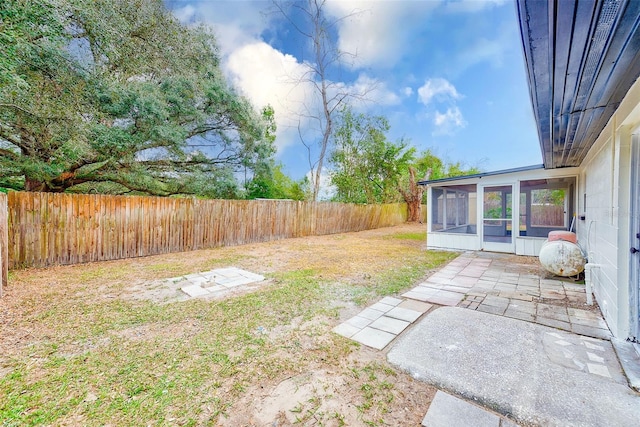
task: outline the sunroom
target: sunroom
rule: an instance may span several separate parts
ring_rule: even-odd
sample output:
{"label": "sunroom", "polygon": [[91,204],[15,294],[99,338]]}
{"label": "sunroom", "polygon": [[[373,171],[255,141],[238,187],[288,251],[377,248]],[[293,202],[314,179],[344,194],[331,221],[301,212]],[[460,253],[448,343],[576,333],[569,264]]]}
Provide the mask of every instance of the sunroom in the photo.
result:
{"label": "sunroom", "polygon": [[553,230],[568,230],[576,226],[575,222],[580,220],[580,215],[576,210],[577,205],[576,193],[578,174],[577,168],[545,170],[542,164],[526,167],[466,176],[419,182],[427,188],[427,214],[428,248],[438,249],[477,250],[512,253],[520,255],[537,255],[549,232]]}

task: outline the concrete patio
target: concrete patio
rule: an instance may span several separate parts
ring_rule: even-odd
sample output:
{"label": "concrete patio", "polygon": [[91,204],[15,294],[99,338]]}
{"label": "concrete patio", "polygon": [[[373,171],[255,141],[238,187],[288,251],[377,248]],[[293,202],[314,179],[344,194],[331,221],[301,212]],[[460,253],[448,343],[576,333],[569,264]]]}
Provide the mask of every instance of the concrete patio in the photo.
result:
{"label": "concrete patio", "polygon": [[[595,338],[609,339],[611,335],[597,307],[586,306],[585,286],[566,279],[549,278],[538,264],[518,264],[518,259],[531,261],[531,258],[483,252],[470,252],[463,254],[430,276],[422,283],[402,295],[403,299],[387,297],[334,328],[334,332],[371,347],[381,350],[423,314],[438,306],[455,306],[535,323]],[[399,310],[392,310],[396,306],[403,309],[404,316],[393,315]],[[403,323],[388,319],[399,320]]]}
{"label": "concrete patio", "polygon": [[431,383],[440,389],[424,418],[423,425],[433,427],[457,425],[501,426],[526,425],[626,426],[640,423],[640,396],[629,387],[628,383],[640,368],[640,362],[632,346],[617,342],[616,349],[624,347],[622,360],[630,371],[626,377],[611,341],[611,335],[598,309],[586,305],[585,285],[569,280],[550,277],[532,258],[481,252],[467,252],[459,257],[398,298],[387,297],[334,328],[335,332],[368,346],[381,350],[387,349],[390,362],[421,380]]}

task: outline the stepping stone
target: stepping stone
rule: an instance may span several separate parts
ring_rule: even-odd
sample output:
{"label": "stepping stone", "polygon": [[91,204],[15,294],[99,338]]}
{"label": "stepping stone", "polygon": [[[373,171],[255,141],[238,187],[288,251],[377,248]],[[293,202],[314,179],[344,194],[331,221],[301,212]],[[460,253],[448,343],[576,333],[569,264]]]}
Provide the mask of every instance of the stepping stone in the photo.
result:
{"label": "stepping stone", "polygon": [[181,290],[191,297],[196,297],[211,294],[207,290],[203,288],[199,285],[189,285],[191,286],[186,286],[181,288]]}
{"label": "stepping stone", "polygon": [[423,313],[418,311],[400,307],[396,307],[391,310],[384,315],[386,316],[405,321],[412,323],[420,317]]}
{"label": "stepping stone", "polygon": [[438,391],[427,412],[422,422],[422,426],[427,427],[440,427],[463,426],[486,427],[500,427],[500,418],[496,415],[486,411],[477,406],[458,398],[441,391]]}
{"label": "stepping stone", "polygon": [[239,274],[244,277],[245,277],[254,281],[262,281],[264,280],[264,276],[252,273],[247,271],[241,270],[240,270]]}
{"label": "stepping stone", "polygon": [[215,284],[208,284],[203,286],[207,291],[212,293],[215,292],[219,292],[227,289],[226,287],[221,285]]}
{"label": "stepping stone", "polygon": [[384,314],[382,311],[379,311],[371,308],[367,308],[360,313],[359,312],[359,316],[371,320],[375,320],[380,317]]}
{"label": "stepping stone", "polygon": [[253,280],[242,277],[235,277],[233,278],[224,279],[221,281],[220,279],[216,279],[216,283],[222,285],[226,287],[232,287],[249,284],[254,282]]}
{"label": "stepping stone", "polygon": [[403,308],[421,312],[424,313],[430,310],[434,305],[427,303],[409,299],[404,301],[398,305],[399,308]]}
{"label": "stepping stone", "polygon": [[356,327],[349,324],[345,322],[346,323],[342,323],[334,328],[333,327],[333,332],[337,333],[337,334],[347,338],[350,338],[357,333],[361,331],[361,328]]}
{"label": "stepping stone", "polygon": [[359,316],[355,316],[343,323],[346,323],[354,327],[361,329],[369,325],[372,321],[371,319],[368,319],[364,317]]}
{"label": "stepping stone", "polygon": [[381,350],[394,339],[397,335],[391,333],[369,327],[366,327],[350,338],[360,343],[375,349]]}
{"label": "stepping stone", "polygon": [[401,299],[396,298],[392,297],[384,297],[383,299],[378,302],[389,305],[396,306],[403,302],[403,300]]}
{"label": "stepping stone", "polygon": [[395,307],[394,305],[390,305],[382,303],[381,301],[370,306],[369,308],[380,311],[384,313],[388,312],[389,311]]}
{"label": "stepping stone", "polygon": [[406,321],[400,320],[385,316],[382,316],[370,324],[369,327],[377,329],[397,335],[403,331],[411,323]]}
{"label": "stepping stone", "polygon": [[184,276],[165,279],[173,283],[184,284],[180,289],[188,295],[192,297],[207,295],[234,287],[262,281],[264,280],[264,276],[256,274],[234,267],[215,269],[210,271],[190,274]]}
{"label": "stepping stone", "polygon": [[211,281],[207,278],[202,276],[195,276],[195,275],[191,277],[187,276],[187,280],[195,285],[197,285],[199,286],[205,283],[207,283]]}

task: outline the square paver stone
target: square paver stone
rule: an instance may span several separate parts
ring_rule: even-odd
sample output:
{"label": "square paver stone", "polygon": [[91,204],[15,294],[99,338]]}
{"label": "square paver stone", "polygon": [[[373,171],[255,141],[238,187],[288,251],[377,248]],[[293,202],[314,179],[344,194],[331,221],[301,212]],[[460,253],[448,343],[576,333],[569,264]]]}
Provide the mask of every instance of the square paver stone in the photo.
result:
{"label": "square paver stone", "polygon": [[394,308],[395,306],[382,303],[381,301],[370,306],[369,308],[380,311],[384,313],[385,313]]}
{"label": "square paver stone", "polygon": [[404,297],[421,301],[427,301],[431,297],[437,294],[441,290],[432,288],[425,286],[418,286],[401,295]]}
{"label": "square paver stone", "polygon": [[366,308],[366,309],[359,313],[358,316],[363,317],[370,320],[375,320],[383,315],[384,313],[380,311],[370,308]]}
{"label": "square paver stone", "polygon": [[204,278],[204,276],[202,274],[198,273],[194,273],[187,275],[183,276],[184,279],[190,280],[200,278]]}
{"label": "square paver stone", "polygon": [[195,277],[188,278],[186,279],[190,282],[195,285],[199,285],[198,286],[211,282],[210,281],[208,278],[201,276],[193,276]]}
{"label": "square paver stone", "polygon": [[499,427],[500,423],[500,418],[496,415],[486,411],[477,406],[441,391],[438,391],[427,412],[422,422],[422,426],[427,427],[440,427],[463,426],[486,427]]}
{"label": "square paver stone", "polygon": [[372,321],[373,320],[369,319],[359,316],[355,316],[344,322],[346,323],[357,328],[361,329],[369,325]]}
{"label": "square paver stone", "polygon": [[345,322],[346,323],[342,323],[334,328],[333,331],[339,335],[343,336],[347,338],[350,338],[357,333],[361,331],[361,328],[356,327]]}
{"label": "square paver stone", "polygon": [[392,318],[386,316],[382,316],[370,324],[369,327],[377,329],[394,334],[398,334],[402,332],[408,325],[409,327],[410,322]]}
{"label": "square paver stone", "polygon": [[426,298],[426,301],[437,304],[441,305],[450,306],[455,306],[464,298],[464,294],[457,293],[446,291],[441,291],[436,294]]}
{"label": "square paver stone", "polygon": [[590,337],[608,340],[611,338],[611,334],[607,328],[607,330],[598,328],[595,328],[578,324],[574,324],[570,326],[572,332],[580,335],[584,335]]}
{"label": "square paver stone", "polygon": [[246,281],[247,279],[242,277],[234,276],[219,276],[221,277],[216,277],[215,282],[218,284],[228,286],[235,286],[232,284],[240,282],[241,281]]}
{"label": "square paver stone", "polygon": [[226,281],[225,283],[221,283],[216,280],[216,282],[226,287],[232,287],[244,285],[255,282],[251,279],[249,279],[240,276],[233,279],[234,280]]}
{"label": "square paver stone", "polygon": [[403,300],[398,298],[390,297],[385,297],[379,301],[380,303],[396,306],[403,302]]}
{"label": "square paver stone", "polygon": [[431,309],[433,305],[428,303],[409,299],[404,301],[398,305],[398,308],[403,308],[421,312],[424,313]]}
{"label": "square paver stone", "polygon": [[414,310],[401,307],[395,307],[384,315],[386,316],[405,321],[412,323],[419,318],[422,314],[422,312]]}
{"label": "square paver stone", "polygon": [[428,300],[429,296],[422,293],[417,292],[413,291],[409,291],[401,295],[403,296],[403,297],[411,299],[425,302]]}
{"label": "square paver stone", "polygon": [[391,333],[369,327],[366,327],[350,338],[360,343],[365,345],[376,349],[381,350],[394,339],[397,335]]}
{"label": "square paver stone", "polygon": [[246,278],[250,279],[254,281],[262,281],[264,280],[264,276],[252,273],[247,271],[241,270],[240,273],[240,275]]}
{"label": "square paver stone", "polygon": [[183,287],[182,286],[181,290],[191,297],[196,297],[210,294],[210,292],[199,285],[191,285]]}
{"label": "square paver stone", "polygon": [[225,267],[227,268],[223,268],[212,270],[213,271],[220,274],[225,275],[235,275],[241,270],[235,267]]}
{"label": "square paver stone", "polygon": [[227,289],[226,287],[221,285],[215,284],[206,284],[202,286],[207,290],[207,291],[212,293],[217,292],[223,291]]}

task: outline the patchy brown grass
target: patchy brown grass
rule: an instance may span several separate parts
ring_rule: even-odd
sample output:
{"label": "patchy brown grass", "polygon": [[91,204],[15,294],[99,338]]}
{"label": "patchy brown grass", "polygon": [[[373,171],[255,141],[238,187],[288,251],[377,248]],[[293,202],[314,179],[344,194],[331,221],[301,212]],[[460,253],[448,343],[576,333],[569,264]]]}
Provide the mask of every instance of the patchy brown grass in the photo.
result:
{"label": "patchy brown grass", "polygon": [[[0,299],[0,390],[0,417],[6,425],[265,425],[418,425],[433,395],[434,389],[390,368],[383,353],[363,347],[330,332],[333,327],[379,297],[396,294],[414,285],[434,268],[455,256],[449,253],[425,251],[424,226],[406,225],[370,231],[299,239],[83,265],[12,271],[4,299]],[[159,291],[165,278],[232,265],[265,275],[269,280],[221,299],[180,301],[179,292]]]}

